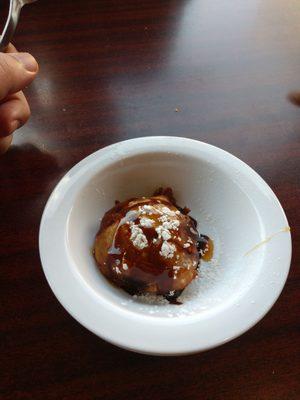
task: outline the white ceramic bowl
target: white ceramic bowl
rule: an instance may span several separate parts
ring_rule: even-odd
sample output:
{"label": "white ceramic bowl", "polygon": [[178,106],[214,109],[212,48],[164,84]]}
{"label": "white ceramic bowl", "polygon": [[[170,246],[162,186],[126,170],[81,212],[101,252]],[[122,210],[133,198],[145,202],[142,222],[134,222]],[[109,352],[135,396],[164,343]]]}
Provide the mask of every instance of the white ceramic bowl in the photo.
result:
{"label": "white ceramic bowl", "polygon": [[[197,141],[175,137],[148,137],[121,142],[98,151],[81,161],[62,178],[50,197],[43,214],[40,230],[40,254],[45,275],[54,293],[70,314],[88,329],[107,341],[127,349],[148,354],[165,355],[177,355],[202,351],[222,344],[240,335],[260,320],[272,306],[278,297],[285,283],[289,269],[291,256],[291,239],[287,220],[278,200],[273,192],[257,173],[239,159],[216,147]],[[160,186],[173,188],[178,204],[189,207],[199,223],[199,231],[208,235],[215,241],[215,256],[211,263],[201,265],[199,280],[186,289],[183,305],[159,304],[146,304],[109,284],[96,267],[91,250],[101,217],[113,205],[115,200],[124,200],[130,197],[148,195]]]}

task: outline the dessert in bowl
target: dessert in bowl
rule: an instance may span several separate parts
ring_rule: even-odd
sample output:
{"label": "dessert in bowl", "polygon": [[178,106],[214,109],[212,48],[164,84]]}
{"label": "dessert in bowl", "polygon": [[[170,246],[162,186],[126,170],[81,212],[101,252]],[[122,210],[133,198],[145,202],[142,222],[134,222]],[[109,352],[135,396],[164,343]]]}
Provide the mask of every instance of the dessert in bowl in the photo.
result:
{"label": "dessert in bowl", "polygon": [[[183,138],[150,137],[130,140],[107,147],[87,157],[69,171],[54,190],[44,211],[40,232],[40,254],[46,277],[55,294],[67,310],[82,324],[100,337],[124,348],[150,354],[187,354],[217,346],[243,333],[263,317],[277,299],[284,285],[290,265],[291,249],[291,240],[286,217],[275,195],[266,183],[247,165],[225,151],[204,143]],[[120,223],[127,213],[126,203],[130,199],[146,200],[153,199],[153,191],[160,187],[172,189],[177,205],[190,208],[189,219],[176,213],[179,209],[173,204],[163,204],[182,219],[183,230],[193,228],[191,220],[198,221],[197,233],[184,238],[184,244],[191,244],[192,256],[186,263],[190,268],[182,286],[161,285],[157,281],[134,293],[118,284],[120,266],[125,277],[130,265],[119,256],[120,265],[115,265],[115,281],[112,285],[103,267],[106,255],[93,254],[99,233],[99,227],[104,216],[119,199],[122,213],[106,227]],[[202,233],[213,239],[214,253],[210,261],[200,263],[200,269],[192,264],[197,262],[196,243]],[[156,236],[152,239],[159,239],[157,251],[166,254],[162,248],[165,241],[156,230],[164,222],[155,219],[146,238],[148,243],[153,228]],[[142,222],[129,220],[124,235],[134,240],[134,233]],[[166,257],[164,268],[172,271],[171,278],[175,276],[174,263],[169,265],[170,258]],[[181,304],[172,304],[172,291],[182,291],[175,299]],[[134,263],[135,258],[130,254],[129,263]],[[112,235],[106,249],[111,249]],[[175,229],[172,234],[178,236]]]}
{"label": "dessert in bowl", "polygon": [[189,208],[178,207],[171,188],[161,188],[149,197],[133,198],[123,202],[116,201],[116,205],[105,214],[95,240],[94,255],[101,272],[107,277],[110,282],[123,289],[130,294],[148,294],[161,295],[174,304],[181,304],[177,299],[188,285],[197,277],[201,258],[208,260],[212,254],[213,243],[206,235],[199,235],[197,228],[197,221],[189,215]]}

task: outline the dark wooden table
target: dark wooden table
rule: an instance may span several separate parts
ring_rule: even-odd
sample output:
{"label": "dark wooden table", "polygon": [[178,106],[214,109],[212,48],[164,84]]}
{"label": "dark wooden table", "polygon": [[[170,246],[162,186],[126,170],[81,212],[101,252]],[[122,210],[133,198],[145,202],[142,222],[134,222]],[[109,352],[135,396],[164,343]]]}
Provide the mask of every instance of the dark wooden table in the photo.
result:
{"label": "dark wooden table", "polygon": [[[290,94],[300,89],[300,8],[297,0],[85,0],[44,0],[24,9],[15,42],[19,49],[32,52],[39,61],[41,70],[38,79],[26,92],[32,108],[32,120],[15,135],[14,145],[0,160],[0,257],[1,337],[0,400],[93,399],[202,399],[215,400],[253,399],[291,400],[300,398],[299,318],[300,214],[300,110],[297,106],[297,95]],[[288,281],[280,298],[265,318],[243,336],[219,348],[197,355],[173,358],[144,356],[121,350],[101,340],[78,324],[62,307],[51,292],[42,271],[38,249],[38,230],[43,208],[52,189],[67,170],[84,157],[102,147],[124,139],[152,135],[177,135],[202,140],[228,150],[252,166],[270,185],[278,196],[287,214],[293,235],[293,259]]]}

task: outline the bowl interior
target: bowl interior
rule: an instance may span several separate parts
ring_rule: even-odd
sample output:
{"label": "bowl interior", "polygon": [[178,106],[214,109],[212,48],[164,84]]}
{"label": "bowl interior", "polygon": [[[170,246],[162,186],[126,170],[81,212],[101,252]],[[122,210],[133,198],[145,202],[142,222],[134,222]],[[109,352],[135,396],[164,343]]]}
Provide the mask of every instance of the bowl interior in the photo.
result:
{"label": "bowl interior", "polygon": [[[100,170],[95,169],[92,177],[81,186],[69,216],[67,230],[67,242],[69,255],[72,260],[72,266],[84,282],[95,294],[130,312],[162,317],[184,317],[192,314],[210,312],[227,306],[228,302],[238,304],[239,299],[257,277],[264,261],[265,253],[263,247],[249,256],[245,254],[265,236],[264,226],[261,222],[261,216],[252,197],[256,195],[254,191],[249,191],[246,177],[220,163],[208,161],[204,158],[161,151],[131,156],[115,162]],[[93,242],[103,214],[114,205],[115,200],[123,200],[133,197],[150,195],[159,187],[172,187],[178,204],[191,208],[191,214],[198,222],[199,232],[211,236],[215,245],[215,254],[210,263],[201,262],[200,277],[184,290],[182,297],[183,304],[179,306],[169,304],[161,299],[156,300],[135,298],[108,283],[98,270],[92,255]]]}

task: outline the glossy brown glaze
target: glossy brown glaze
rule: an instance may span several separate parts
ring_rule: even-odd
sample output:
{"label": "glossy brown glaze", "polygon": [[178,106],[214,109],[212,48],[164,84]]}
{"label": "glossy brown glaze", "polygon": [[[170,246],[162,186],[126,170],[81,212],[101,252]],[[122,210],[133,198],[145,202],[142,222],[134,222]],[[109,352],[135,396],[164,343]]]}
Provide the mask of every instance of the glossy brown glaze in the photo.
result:
{"label": "glossy brown glaze", "polygon": [[[33,86],[25,90],[33,111],[30,122],[15,134],[13,147],[0,161],[0,400],[140,400],[180,398],[190,400],[298,400],[300,388],[299,330],[300,294],[300,214],[299,207],[300,185],[300,114],[299,101],[290,102],[288,94],[300,92],[300,8],[297,0],[85,0],[42,0],[23,8],[15,40],[16,48],[33,53],[40,63],[40,74]],[[48,197],[59,180],[75,163],[100,148],[120,140],[151,135],[186,136],[216,145],[232,153],[246,162],[264,178],[277,195],[287,215],[293,239],[293,257],[291,270],[284,290],[270,312],[246,334],[216,349],[186,357],[151,357],[128,352],[103,341],[88,331],[67,313],[54,296],[42,272],[38,251],[38,233],[41,215]]]}
{"label": "glossy brown glaze", "polygon": [[[179,211],[171,189],[155,191],[155,196],[148,198],[130,199],[121,203],[117,201],[115,206],[104,215],[95,242],[95,258],[102,273],[113,283],[131,294],[143,294],[148,293],[162,295],[172,302],[177,298],[188,284],[196,277],[201,257],[205,257],[209,250],[210,239],[206,236],[199,236],[197,229],[197,222],[187,214]],[[133,229],[138,229],[145,242],[141,243],[142,247],[137,246],[134,241]],[[173,254],[163,254],[164,245],[175,249]],[[160,235],[162,230],[167,237]],[[143,225],[144,220],[149,226]],[[174,227],[168,228],[172,223]]]}
{"label": "glossy brown glaze", "polygon": [[202,260],[207,262],[211,260],[213,256],[214,250],[214,244],[212,239],[205,235],[201,234],[198,242],[197,248],[201,256]]}

